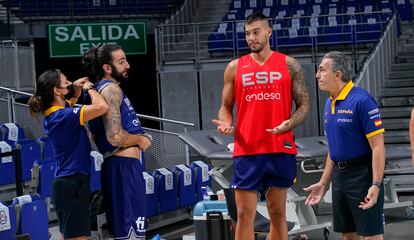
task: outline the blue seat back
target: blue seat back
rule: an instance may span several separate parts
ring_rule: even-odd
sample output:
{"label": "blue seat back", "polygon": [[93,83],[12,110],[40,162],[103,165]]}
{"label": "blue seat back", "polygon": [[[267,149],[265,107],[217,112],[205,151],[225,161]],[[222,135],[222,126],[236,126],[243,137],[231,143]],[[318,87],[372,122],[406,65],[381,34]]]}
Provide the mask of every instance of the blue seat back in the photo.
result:
{"label": "blue seat back", "polygon": [[152,176],[146,172],[143,172],[143,176],[145,181],[146,191],[146,217],[150,217],[155,216],[159,214],[159,196],[158,187],[159,183],[158,182],[158,178],[156,178]]}
{"label": "blue seat back", "polygon": [[174,174],[169,170],[165,168],[159,168],[161,169],[156,169],[153,173],[154,178],[158,178],[158,184],[160,209],[160,213],[162,213],[172,211],[177,209],[178,207],[178,190],[176,184],[176,175]]}
{"label": "blue seat back", "polygon": [[38,200],[25,204],[21,206],[20,217],[20,228],[22,234],[29,234],[32,240],[45,240],[49,239],[48,220],[47,208],[45,201],[41,200]]}
{"label": "blue seat back", "polygon": [[211,179],[209,173],[210,169],[211,171],[211,166],[201,161],[194,161],[190,166],[193,170],[195,177],[197,200],[199,201],[203,200],[203,196],[201,191],[201,187],[205,186],[209,186],[211,189]]}
{"label": "blue seat back", "polygon": [[16,218],[14,209],[10,206],[2,205],[4,204],[0,203],[0,239],[9,240],[15,239],[14,235],[16,231]]}
{"label": "blue seat back", "polygon": [[41,146],[41,155],[43,159],[50,159],[54,158],[54,147],[52,141],[47,137],[42,137],[38,139],[38,141]]}
{"label": "blue seat back", "polygon": [[5,141],[14,148],[16,144],[19,139],[23,139],[25,138],[25,134],[24,129],[19,126],[18,124],[12,123],[3,123],[5,124],[1,125],[1,129],[4,135],[4,141]]}
{"label": "blue seat back", "polygon": [[41,160],[43,161],[38,161],[39,165],[39,186],[37,191],[41,198],[42,199],[44,199],[48,197],[51,197],[51,190],[56,170],[56,161],[54,160]]}
{"label": "blue seat back", "polygon": [[39,160],[41,158],[40,153],[40,147],[38,143],[38,142],[33,139],[25,138],[27,139],[20,139],[16,142],[20,148],[20,155],[22,171],[22,180],[25,181],[29,181],[31,178],[31,170],[35,161]]}
{"label": "blue seat back", "polygon": [[91,193],[101,189],[101,180],[100,178],[101,166],[104,160],[102,154],[96,151],[91,151],[90,155],[91,163],[91,167],[90,172],[91,170],[90,181],[90,191]]}
{"label": "blue seat back", "polygon": [[[0,186],[15,183],[15,171],[14,156],[7,156],[9,157],[4,157],[0,158]],[[10,146],[7,142],[3,141],[0,141],[0,147],[2,152],[8,152],[12,150],[12,146]]]}
{"label": "blue seat back", "polygon": [[195,175],[192,169],[187,166],[183,164],[179,164],[181,165],[176,165],[173,169],[174,174],[177,176],[178,195],[179,203],[179,207],[182,208],[192,206],[197,202],[196,185],[195,179]]}

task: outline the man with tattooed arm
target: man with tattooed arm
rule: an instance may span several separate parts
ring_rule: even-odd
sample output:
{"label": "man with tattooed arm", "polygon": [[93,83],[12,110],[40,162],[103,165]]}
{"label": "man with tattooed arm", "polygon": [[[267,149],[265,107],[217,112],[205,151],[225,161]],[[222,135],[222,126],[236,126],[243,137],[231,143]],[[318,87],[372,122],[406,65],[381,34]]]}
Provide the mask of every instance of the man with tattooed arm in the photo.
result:
{"label": "man with tattooed arm", "polygon": [[[224,85],[222,93],[222,102],[218,115],[218,119],[213,119],[213,123],[217,126],[217,131],[222,134],[234,134],[233,173],[232,186],[235,190],[235,197],[237,208],[236,240],[244,239],[249,240],[254,239],[253,223],[255,216],[258,199],[257,190],[266,194],[268,210],[271,222],[269,239],[287,240],[288,236],[285,212],[286,206],[287,189],[293,184],[296,176],[296,148],[293,135],[291,130],[303,122],[309,113],[309,98],[303,75],[303,71],[298,61],[293,58],[271,50],[269,43],[269,39],[272,33],[267,17],[260,13],[254,13],[245,20],[245,36],[251,53],[230,62],[224,73]],[[233,108],[236,104],[237,118],[235,128],[233,128]],[[296,110],[292,113],[292,99],[296,106]]]}
{"label": "man with tattooed arm", "polygon": [[128,71],[130,67],[123,51],[118,45],[103,45],[98,47],[91,48],[83,57],[82,63],[91,82],[95,82],[94,86],[108,104],[109,110],[101,117],[89,122],[89,127],[94,137],[95,142],[99,150],[104,156],[104,161],[101,170],[101,182],[105,205],[105,211],[111,238],[118,239],[145,239],[146,226],[145,211],[145,185],[142,173],[145,168],[141,160],[141,151],[145,151],[151,144],[151,136],[145,133],[128,98],[123,93],[118,84],[128,79]]}

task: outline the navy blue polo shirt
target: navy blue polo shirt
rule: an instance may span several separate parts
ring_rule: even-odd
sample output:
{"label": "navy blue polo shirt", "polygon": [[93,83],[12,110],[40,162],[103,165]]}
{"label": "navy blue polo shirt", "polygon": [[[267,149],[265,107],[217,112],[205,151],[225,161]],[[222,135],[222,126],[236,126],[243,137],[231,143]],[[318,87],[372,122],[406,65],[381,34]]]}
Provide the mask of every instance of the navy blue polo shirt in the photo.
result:
{"label": "navy blue polo shirt", "polygon": [[350,80],[344,87],[336,99],[330,97],[326,102],[324,113],[324,123],[325,133],[327,137],[330,157],[333,161],[344,161],[367,155],[372,153],[368,140],[368,138],[384,132],[384,129],[378,107],[375,101],[369,93],[363,89],[355,86]]}
{"label": "navy blue polo shirt", "polygon": [[66,107],[58,106],[53,106],[44,112],[43,125],[44,131],[51,140],[55,150],[55,154],[54,156],[57,162],[57,167],[55,175],[57,177],[69,176],[78,173],[85,175],[90,175],[90,154],[91,148],[89,139],[84,124],[83,112],[86,106],[77,107],[71,108],[66,103]]}

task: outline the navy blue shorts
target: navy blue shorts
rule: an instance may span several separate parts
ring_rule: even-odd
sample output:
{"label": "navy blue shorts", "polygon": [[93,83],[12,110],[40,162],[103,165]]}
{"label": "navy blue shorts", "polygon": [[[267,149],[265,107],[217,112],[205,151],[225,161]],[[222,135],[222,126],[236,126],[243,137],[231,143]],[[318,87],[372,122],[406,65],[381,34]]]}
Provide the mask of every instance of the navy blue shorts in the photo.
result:
{"label": "navy blue shorts", "polygon": [[233,170],[232,187],[237,189],[257,191],[267,191],[269,187],[288,188],[293,185],[296,175],[296,155],[276,153],[278,154],[263,154],[235,157],[233,160]]}
{"label": "navy blue shorts", "polygon": [[90,236],[90,223],[89,200],[90,193],[89,186],[89,176],[78,174],[74,174],[74,175],[62,177],[58,177],[53,180],[52,189],[52,202],[55,208],[59,223],[59,229],[65,239],[73,238],[83,236]]}
{"label": "navy blue shorts", "polygon": [[366,210],[361,209],[358,207],[361,201],[365,198],[369,188],[372,186],[372,165],[367,163],[348,169],[339,169],[335,166],[332,175],[332,200],[334,231],[337,232],[355,232],[359,235],[364,237],[378,235],[384,233],[383,222],[383,215],[384,193],[383,185],[381,185],[381,190],[378,197],[377,202],[374,206]]}
{"label": "navy blue shorts", "polygon": [[123,157],[112,156],[105,159],[102,165],[101,172],[101,180],[102,188],[105,204],[105,209],[107,221],[109,229],[109,235],[111,235],[116,239],[128,239],[133,235],[138,238],[145,238],[146,230],[145,195],[145,184],[143,176],[144,167],[139,159]]}

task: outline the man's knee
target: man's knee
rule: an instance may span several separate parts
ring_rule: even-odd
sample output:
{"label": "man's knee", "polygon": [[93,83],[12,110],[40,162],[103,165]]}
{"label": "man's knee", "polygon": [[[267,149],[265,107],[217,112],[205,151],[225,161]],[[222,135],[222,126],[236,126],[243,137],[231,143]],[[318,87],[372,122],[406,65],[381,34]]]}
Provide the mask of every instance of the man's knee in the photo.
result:
{"label": "man's knee", "polygon": [[349,232],[345,233],[342,233],[342,240],[360,240],[363,238],[361,237],[359,235],[358,236],[356,232]]}
{"label": "man's knee", "polygon": [[238,221],[244,221],[249,220],[253,221],[256,213],[256,209],[253,209],[245,208],[242,207],[237,209],[237,213]]}
{"label": "man's knee", "polygon": [[363,240],[383,240],[383,236],[381,233],[380,235],[370,236],[363,237]]}
{"label": "man's knee", "polygon": [[284,204],[276,203],[271,203],[273,204],[268,203],[268,210],[269,216],[273,219],[280,219],[284,221],[286,217],[286,208]]}

